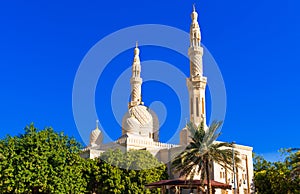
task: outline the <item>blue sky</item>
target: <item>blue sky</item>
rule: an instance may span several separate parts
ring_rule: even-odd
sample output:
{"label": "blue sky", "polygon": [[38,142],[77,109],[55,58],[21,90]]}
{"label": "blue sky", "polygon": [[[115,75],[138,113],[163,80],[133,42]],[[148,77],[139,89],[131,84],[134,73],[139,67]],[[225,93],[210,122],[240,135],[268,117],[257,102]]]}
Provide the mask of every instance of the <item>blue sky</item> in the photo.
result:
{"label": "blue sky", "polygon": [[[0,139],[7,134],[14,136],[23,133],[23,128],[32,122],[39,128],[50,126],[82,141],[73,118],[72,105],[72,92],[74,79],[81,62],[88,51],[99,41],[111,33],[130,26],[144,24],[161,24],[171,26],[189,32],[190,16],[193,3],[196,3],[202,35],[202,42],[211,53],[221,70],[227,92],[227,110],[220,140],[227,141],[253,146],[256,153],[263,154],[273,161],[279,148],[300,147],[298,121],[300,105],[300,67],[299,50],[300,40],[300,25],[299,2],[295,0],[279,1],[264,0],[242,1],[238,0],[224,1],[209,0],[195,1],[186,0],[160,1],[54,1],[49,2],[7,1],[0,3],[0,81],[1,85],[0,106]],[[107,75],[100,77],[95,95],[95,104],[100,121],[103,126],[113,138],[118,137],[120,129],[106,101],[110,96],[112,84],[124,70],[132,64],[132,50],[126,50],[110,62],[105,71]],[[143,98],[147,106],[153,101],[160,101],[164,103],[168,113],[161,134],[162,141],[170,138],[170,131],[178,120],[179,109],[167,102],[177,102],[178,100],[170,88],[158,82],[146,82],[143,87]],[[180,63],[187,65],[180,70],[187,75],[189,69],[187,60],[173,51],[159,47],[143,46],[141,50],[141,60],[155,60],[166,61],[176,66]],[[91,123],[85,127],[88,132],[94,128],[95,124]]]}

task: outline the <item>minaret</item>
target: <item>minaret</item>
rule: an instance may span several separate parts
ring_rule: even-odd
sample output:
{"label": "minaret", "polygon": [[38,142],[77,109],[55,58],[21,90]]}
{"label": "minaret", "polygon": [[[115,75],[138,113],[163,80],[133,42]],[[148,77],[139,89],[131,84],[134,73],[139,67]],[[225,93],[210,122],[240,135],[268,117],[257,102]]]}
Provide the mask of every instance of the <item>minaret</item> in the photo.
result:
{"label": "minaret", "polygon": [[136,47],[134,50],[134,60],[132,66],[132,76],[130,80],[131,88],[131,100],[129,103],[128,108],[142,104],[144,103],[141,100],[141,91],[142,79],[140,76],[141,70],[141,66],[140,62],[138,45],[136,42]]}
{"label": "minaret", "polygon": [[203,63],[202,59],[203,53],[203,49],[200,44],[201,38],[200,28],[197,20],[198,16],[197,12],[195,10],[195,6],[193,6],[193,11],[191,15],[192,22],[190,28],[190,46],[188,50],[188,54],[190,59],[190,76],[187,80],[187,85],[189,94],[190,114],[190,122],[192,122],[198,126],[202,121],[206,127],[206,121],[205,98],[205,91],[207,80],[207,78],[203,76]]}

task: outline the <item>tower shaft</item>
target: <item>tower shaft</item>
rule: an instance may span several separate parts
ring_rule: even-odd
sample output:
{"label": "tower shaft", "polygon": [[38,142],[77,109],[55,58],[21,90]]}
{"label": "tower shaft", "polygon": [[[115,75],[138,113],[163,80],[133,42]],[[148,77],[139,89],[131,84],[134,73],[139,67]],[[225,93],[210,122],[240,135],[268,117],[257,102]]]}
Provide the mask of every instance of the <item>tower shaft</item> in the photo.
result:
{"label": "tower shaft", "polygon": [[205,96],[205,91],[206,87],[207,79],[203,74],[203,63],[202,59],[203,55],[203,47],[201,47],[201,37],[200,28],[197,19],[198,15],[194,7],[194,9],[191,15],[192,21],[190,28],[190,46],[188,50],[188,53],[190,61],[190,77],[186,79],[189,94],[190,114],[190,121],[197,125],[199,125],[202,121],[206,126],[206,119]]}

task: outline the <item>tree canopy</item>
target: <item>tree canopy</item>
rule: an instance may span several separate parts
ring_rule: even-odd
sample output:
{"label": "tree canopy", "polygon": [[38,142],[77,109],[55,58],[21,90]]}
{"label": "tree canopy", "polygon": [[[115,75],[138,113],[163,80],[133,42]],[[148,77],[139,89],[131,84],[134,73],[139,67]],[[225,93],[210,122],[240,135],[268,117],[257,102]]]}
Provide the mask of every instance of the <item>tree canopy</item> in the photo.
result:
{"label": "tree canopy", "polygon": [[70,138],[62,133],[57,133],[51,128],[46,128],[43,130],[39,130],[32,124],[25,128],[25,134],[13,137],[8,136],[0,141],[0,193],[70,193],[75,194],[80,193],[109,193],[122,194],[151,193],[158,193],[159,190],[149,190],[144,188],[145,184],[167,178],[166,167],[147,151],[143,150],[134,150],[124,153],[119,150],[109,150],[101,155],[101,158],[93,159],[84,159],[80,157],[81,146],[74,138]]}
{"label": "tree canopy", "polygon": [[167,179],[167,175],[166,166],[158,161],[150,152],[143,150],[131,150],[125,153],[118,149],[114,150],[109,150],[103,153],[100,157],[100,159],[96,160],[96,168],[101,170],[93,170],[94,174],[91,176],[94,181],[91,181],[94,192],[99,193],[122,193],[126,194],[147,193],[159,193],[159,189],[153,190],[145,189],[144,185],[149,183],[158,181],[163,179]]}
{"label": "tree canopy", "polygon": [[291,154],[287,157],[287,160],[289,163],[292,169],[291,173],[294,178],[300,178],[300,148],[291,148],[286,151]]}
{"label": "tree canopy", "polygon": [[80,148],[79,144],[75,139],[67,137],[62,133],[55,133],[52,128],[47,128],[41,131],[38,131],[33,124],[25,128],[25,134],[19,136],[13,137],[8,136],[4,139],[0,141],[0,151],[1,155],[0,164],[0,190],[4,193],[79,193],[85,191],[87,183],[82,174],[82,169],[84,161],[79,155]]}
{"label": "tree canopy", "polygon": [[271,162],[267,161],[261,156],[254,156],[254,181],[255,189],[258,194],[280,194],[284,193],[289,194],[300,194],[300,179],[299,175],[295,177],[294,170],[294,162],[298,156],[295,154],[289,154],[284,161]]}

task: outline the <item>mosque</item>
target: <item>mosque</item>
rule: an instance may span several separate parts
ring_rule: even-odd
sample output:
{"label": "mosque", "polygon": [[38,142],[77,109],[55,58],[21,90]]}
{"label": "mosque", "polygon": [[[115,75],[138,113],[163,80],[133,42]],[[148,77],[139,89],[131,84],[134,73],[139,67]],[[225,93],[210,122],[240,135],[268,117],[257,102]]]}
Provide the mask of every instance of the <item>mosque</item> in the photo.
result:
{"label": "mosque", "polygon": [[[159,142],[159,120],[155,113],[142,103],[141,92],[142,83],[141,72],[140,51],[137,44],[134,51],[134,57],[132,65],[132,75],[130,79],[131,91],[131,98],[128,106],[128,110],[125,114],[122,120],[122,135],[114,142],[102,144],[103,137],[101,131],[98,127],[90,133],[90,143],[88,147],[83,150],[82,157],[87,158],[96,158],[103,152],[108,149],[119,148],[123,150],[138,149],[147,150],[161,161],[167,164],[169,168],[169,174],[172,179],[177,177],[170,171],[170,162],[172,158],[176,153],[180,153],[190,141],[190,134],[186,127],[180,131],[180,142],[178,145]],[[190,28],[190,45],[188,49],[188,54],[190,61],[190,77],[186,79],[189,96],[189,107],[190,121],[198,125],[203,122],[207,128],[206,124],[205,91],[208,78],[203,75],[203,64],[202,60],[203,52],[203,48],[201,45],[201,37],[200,28],[197,19],[198,15],[194,7],[191,17],[192,21]],[[212,179],[219,182],[232,185],[233,190],[220,189],[216,189],[217,194],[233,193],[248,194],[252,193],[253,177],[252,147],[242,145],[234,144],[234,149],[238,151],[241,161],[240,168],[237,168],[235,173],[222,168],[219,164],[215,163],[213,165]]]}

